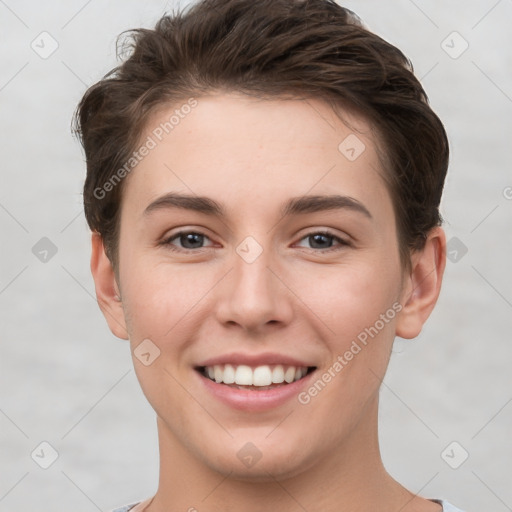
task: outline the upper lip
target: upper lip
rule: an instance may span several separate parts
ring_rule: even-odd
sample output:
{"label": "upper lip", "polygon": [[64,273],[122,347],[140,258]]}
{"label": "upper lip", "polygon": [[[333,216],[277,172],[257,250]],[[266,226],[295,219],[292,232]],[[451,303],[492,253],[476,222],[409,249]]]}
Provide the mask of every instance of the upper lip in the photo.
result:
{"label": "upper lip", "polygon": [[218,356],[208,359],[197,365],[199,367],[203,367],[226,364],[241,365],[245,365],[253,367],[264,365],[276,365],[280,364],[285,366],[306,367],[315,366],[309,363],[283,354],[273,353],[250,354],[236,353],[231,353]]}

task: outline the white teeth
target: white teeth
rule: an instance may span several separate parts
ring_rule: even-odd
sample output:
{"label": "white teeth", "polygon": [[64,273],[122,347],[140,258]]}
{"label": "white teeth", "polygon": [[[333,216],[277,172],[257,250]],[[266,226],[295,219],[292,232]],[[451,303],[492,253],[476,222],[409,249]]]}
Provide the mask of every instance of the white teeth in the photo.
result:
{"label": "white teeth", "polygon": [[235,383],[239,385],[253,385],[253,374],[252,370],[249,366],[241,365],[236,368],[235,375]]}
{"label": "white teeth", "polygon": [[288,383],[290,383],[294,381],[296,372],[296,368],[294,367],[288,367],[284,375],[284,380]]}
{"label": "white teeth", "polygon": [[216,365],[206,367],[205,374],[212,380],[219,383],[261,387],[270,386],[273,384],[291,383],[298,380],[307,374],[308,367],[301,367],[277,365],[275,366],[263,365],[252,368],[246,365],[237,365],[227,364],[225,365]]}
{"label": "white teeth", "polygon": [[272,373],[272,382],[275,383],[280,383],[284,382],[284,370],[282,365],[278,365],[273,368]]}
{"label": "white teeth", "polygon": [[258,386],[267,386],[272,384],[272,372],[269,366],[260,366],[255,368],[253,372],[253,385]]}
{"label": "white teeth", "polygon": [[226,384],[231,384],[235,382],[235,369],[232,365],[228,364],[227,363],[224,367],[223,382]]}

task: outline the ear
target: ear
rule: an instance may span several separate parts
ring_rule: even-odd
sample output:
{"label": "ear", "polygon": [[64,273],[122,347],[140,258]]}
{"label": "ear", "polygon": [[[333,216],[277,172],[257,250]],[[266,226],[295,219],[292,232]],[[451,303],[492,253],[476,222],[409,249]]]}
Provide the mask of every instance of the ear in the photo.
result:
{"label": "ear", "polygon": [[430,231],[423,249],[412,254],[412,269],[409,275],[405,277],[400,301],[403,307],[398,316],[396,324],[396,335],[409,340],[419,335],[424,324],[431,313],[438,299],[446,263],[446,237],[444,231],[441,227],[436,227]]}
{"label": "ear", "polygon": [[110,329],[115,336],[122,339],[129,339],[125,321],[124,311],[122,305],[122,301],[112,265],[106,254],[102,237],[99,233],[95,232],[92,235],[91,270],[95,284],[96,295],[99,306],[105,317]]}

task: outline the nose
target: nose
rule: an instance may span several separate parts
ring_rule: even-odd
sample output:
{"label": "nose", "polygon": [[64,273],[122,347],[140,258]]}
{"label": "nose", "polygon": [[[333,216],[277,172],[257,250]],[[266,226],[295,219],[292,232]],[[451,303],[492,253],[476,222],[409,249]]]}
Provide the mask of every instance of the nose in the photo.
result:
{"label": "nose", "polygon": [[293,296],[279,267],[277,260],[271,253],[270,249],[264,249],[254,261],[248,259],[234,251],[232,261],[231,270],[226,276],[217,292],[217,319],[224,325],[236,325],[246,331],[256,332],[283,326],[290,322],[293,315],[292,300]]}

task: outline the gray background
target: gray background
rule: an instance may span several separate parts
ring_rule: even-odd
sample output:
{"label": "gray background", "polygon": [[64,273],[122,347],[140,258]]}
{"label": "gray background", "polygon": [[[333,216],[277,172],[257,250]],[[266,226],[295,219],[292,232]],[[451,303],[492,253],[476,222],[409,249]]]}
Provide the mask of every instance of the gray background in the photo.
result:
{"label": "gray background", "polygon": [[[115,37],[123,30],[152,24],[173,4],[164,1],[76,0],[65,2],[0,0],[0,139],[2,147],[0,201],[1,256],[0,275],[1,352],[0,365],[0,511],[101,511],[150,496],[157,487],[158,461],[155,418],[136,381],[127,343],[112,337],[96,303],[89,268],[89,237],[80,200],[85,170],[82,151],[70,132],[70,118],[84,90],[115,65]],[[451,142],[452,158],[442,206],[451,251],[439,304],[419,338],[411,341],[397,340],[390,367],[382,388],[381,433],[383,459],[390,472],[408,488],[427,497],[443,497],[469,512],[512,510],[511,361],[512,274],[511,269],[512,199],[512,174],[510,170],[510,136],[512,132],[512,1],[373,0],[343,3],[358,13],[370,28],[399,47],[411,58],[435,109],[445,123]],[[51,444],[60,456],[47,470],[35,463],[50,462],[50,449],[38,447],[43,440]],[[59,45],[53,54],[44,59],[30,47],[33,40],[39,53],[51,50],[51,39],[39,35],[46,30]],[[45,242],[31,250],[45,236],[58,250],[41,261]],[[456,469],[450,468],[461,463],[466,450],[470,457]],[[470,47],[459,56],[466,40]],[[459,445],[444,451],[455,440]]]}

